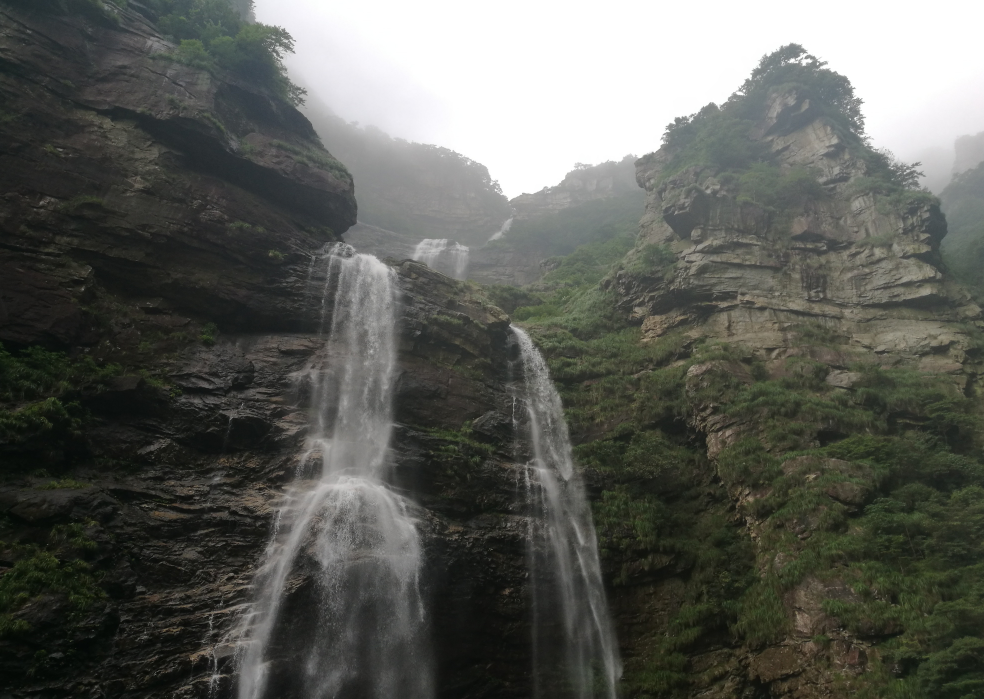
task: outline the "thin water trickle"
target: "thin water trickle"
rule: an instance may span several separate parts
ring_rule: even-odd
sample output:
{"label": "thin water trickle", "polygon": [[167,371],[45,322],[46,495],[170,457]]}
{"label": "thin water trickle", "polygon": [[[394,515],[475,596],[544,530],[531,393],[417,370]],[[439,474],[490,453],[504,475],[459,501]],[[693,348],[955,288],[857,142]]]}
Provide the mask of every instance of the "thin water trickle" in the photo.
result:
{"label": "thin water trickle", "polygon": [[502,225],[499,230],[490,237],[487,242],[491,242],[502,238],[505,234],[509,232],[513,222],[513,217],[509,217]]}
{"label": "thin water trickle", "polygon": [[318,260],[325,276],[319,312],[326,344],[301,377],[311,386],[310,432],[294,484],[288,490],[274,520],[274,531],[255,581],[256,599],[240,625],[238,699],[365,697],[375,699],[427,699],[433,695],[423,605],[418,586],[423,548],[407,502],[385,484],[392,422],[391,393],[395,362],[396,286],[393,271],[374,257],[357,253],[348,245],[327,246]]}
{"label": "thin water trickle", "polygon": [[604,590],[594,526],[581,479],[574,468],[570,440],[559,395],[551,381],[547,365],[528,335],[520,328],[512,326],[520,351],[523,378],[521,396],[527,411],[526,432],[533,454],[526,468],[525,494],[529,517],[528,544],[533,641],[534,696],[580,699],[615,699],[621,665]]}
{"label": "thin water trickle", "polygon": [[456,279],[465,279],[469,258],[469,248],[447,239],[423,239],[415,248],[412,259],[419,261],[433,269]]}

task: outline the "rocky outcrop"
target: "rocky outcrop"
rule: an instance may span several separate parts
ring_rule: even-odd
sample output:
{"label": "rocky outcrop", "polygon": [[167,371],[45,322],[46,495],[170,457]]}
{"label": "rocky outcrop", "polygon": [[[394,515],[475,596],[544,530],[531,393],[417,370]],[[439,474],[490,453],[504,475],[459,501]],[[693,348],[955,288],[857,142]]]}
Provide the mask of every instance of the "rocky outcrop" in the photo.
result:
{"label": "rocky outcrop", "polygon": [[492,284],[522,287],[533,283],[541,279],[548,269],[543,265],[549,256],[543,253],[515,249],[507,240],[500,245],[477,248],[470,256],[468,278],[483,284]]}
{"label": "rocky outcrop", "polygon": [[0,6],[0,91],[4,101],[0,140],[0,229],[2,233],[0,342],[64,344],[78,338],[87,325],[85,307],[96,284],[109,288],[137,287],[144,298],[201,318],[222,318],[223,326],[291,328],[303,322],[291,302],[297,280],[282,264],[296,262],[319,241],[331,241],[356,221],[352,177],[320,145],[310,124],[295,108],[244,83],[175,61],[175,49],[136,10],[105,9],[115,18],[98,21],[88,14],[54,15],[21,4]]}
{"label": "rocky outcrop", "polygon": [[396,259],[411,259],[418,241],[415,236],[409,236],[360,222],[346,232],[345,241],[361,252],[371,254],[383,260],[388,257]]}
{"label": "rocky outcrop", "polygon": [[642,279],[623,269],[610,280],[630,313],[653,339],[672,329],[686,327],[695,333],[747,345],[771,354],[789,346],[789,329],[804,323],[815,323],[848,340],[857,351],[893,362],[903,358],[929,371],[950,373],[961,383],[976,375],[976,358],[967,357],[972,345],[962,323],[980,323],[980,310],[965,291],[945,279],[938,252],[947,227],[937,204],[920,196],[899,205],[854,185],[866,172],[866,167],[826,118],[811,113],[810,103],[794,93],[775,94],[764,119],[757,126],[757,138],[769,148],[784,169],[805,168],[814,173],[821,188],[781,221],[763,206],[741,198],[709,169],[692,168],[667,178],[661,175],[668,156],[663,150],[638,160],[638,180],[648,193],[647,208],[642,224],[641,246],[663,246],[676,256],[672,268]]}
{"label": "rocky outcrop", "polygon": [[635,156],[627,155],[620,161],[610,161],[592,166],[579,166],[567,173],[562,181],[553,187],[545,187],[538,192],[522,194],[509,201],[514,211],[514,221],[536,218],[548,213],[559,211],[590,200],[609,198],[628,193],[635,193],[637,187],[634,177],[634,168]]}
{"label": "rocky outcrop", "polygon": [[[325,347],[319,335],[323,273],[315,263],[320,246],[339,237],[356,219],[351,177],[319,144],[307,120],[287,105],[243,83],[171,60],[172,48],[132,5],[114,20],[88,14],[55,16],[4,3],[0,7],[0,91],[4,96],[0,135],[0,268],[0,339],[8,350],[39,344],[120,364],[100,385],[62,394],[78,417],[71,450],[0,443],[6,463],[0,490],[0,575],[46,564],[49,577],[0,619],[0,685],[8,697],[227,697],[233,671],[234,635],[286,481],[292,478],[308,425],[306,390],[296,377]],[[427,551],[424,578],[441,696],[529,696],[529,634],[525,598],[525,522],[517,508],[509,380],[508,317],[469,287],[412,262],[394,263],[401,292],[399,371],[395,391],[394,482],[413,502]],[[5,419],[23,405],[0,404]]]}
{"label": "rocky outcrop", "polygon": [[[804,417],[797,408],[757,405],[738,410],[730,400],[761,381],[809,383],[853,406],[866,367],[914,369],[913,375],[935,376],[967,397],[979,396],[982,357],[980,348],[981,310],[966,291],[948,277],[938,252],[947,227],[935,199],[913,192],[878,193],[867,180],[872,174],[859,145],[793,89],[773,92],[749,135],[778,177],[808,174],[809,191],[790,202],[765,205],[748,196],[739,175],[704,165],[672,171],[674,154],[668,146],[637,161],[637,176],[648,197],[638,246],[603,283],[632,322],[640,323],[644,341],[683,347],[729,345],[728,357],[691,361],[682,382],[688,431],[717,474],[703,476],[725,490],[730,512],[753,544],[758,576],[775,581],[809,549],[810,538],[825,530],[850,531],[881,485],[867,462],[815,456],[788,456],[783,452],[822,447],[845,439],[851,432],[820,416]],[[865,619],[850,627],[831,610],[861,606],[861,595],[879,594],[852,584],[845,567],[803,576],[776,594],[766,633],[747,645],[712,635],[686,653],[686,679],[675,696],[831,697],[869,686],[884,639],[902,633],[901,627]],[[629,663],[645,655],[647,639],[671,635],[673,615],[681,608],[685,576],[673,568],[678,559],[667,555],[654,584],[641,575],[615,595]],[[811,500],[800,514],[779,517],[766,504],[779,484]],[[802,420],[794,447],[770,442],[767,415],[774,430],[785,421]],[[761,476],[740,448],[760,450],[779,477]],[[707,486],[707,508],[713,507],[715,487]]]}

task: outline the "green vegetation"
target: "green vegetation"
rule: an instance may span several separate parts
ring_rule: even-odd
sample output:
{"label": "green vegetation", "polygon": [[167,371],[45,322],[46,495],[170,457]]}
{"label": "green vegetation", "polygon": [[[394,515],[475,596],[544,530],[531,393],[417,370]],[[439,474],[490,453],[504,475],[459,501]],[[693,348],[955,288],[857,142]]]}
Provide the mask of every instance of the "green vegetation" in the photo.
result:
{"label": "green vegetation", "polygon": [[201,343],[207,346],[211,346],[215,344],[216,339],[215,339],[219,331],[215,323],[209,322],[203,325],[200,333],[199,340]]}
{"label": "green vegetation", "polygon": [[852,180],[852,189],[858,194],[870,192],[891,198],[890,207],[936,200],[930,193],[919,191],[919,164],[906,164],[895,160],[889,152],[872,150],[865,134],[861,102],[847,78],[825,67],[826,63],[809,54],[799,44],[789,44],[763,58],[748,80],[723,105],[709,104],[695,114],[677,118],[668,126],[662,140],[671,156],[660,177],[665,180],[689,168],[708,169],[730,181],[738,180],[739,200],[752,201],[775,210],[794,208],[804,197],[815,197],[822,193],[813,173],[803,170],[780,174],[766,143],[749,138],[755,122],[762,117],[769,95],[778,91],[795,91],[799,96],[810,100],[811,108],[827,118],[846,144],[866,163],[866,176]]}
{"label": "green vegetation", "polygon": [[32,602],[44,596],[54,596],[67,602],[71,611],[68,616],[68,622],[77,621],[97,600],[106,597],[90,564],[78,557],[96,549],[96,543],[86,535],[86,527],[95,523],[58,525],[51,530],[47,548],[30,545],[11,545],[0,541],[0,546],[13,552],[16,557],[15,564],[0,577],[0,638],[28,633],[32,629],[27,621],[17,617],[16,613]]}
{"label": "green vegetation", "polygon": [[290,81],[282,61],[285,54],[294,52],[294,40],[284,28],[245,21],[228,0],[148,0],[146,4],[156,18],[156,22],[161,31],[179,43],[178,50],[172,55],[174,59],[202,69],[220,68],[265,89],[295,105],[302,104],[306,91]]}
{"label": "green vegetation", "polygon": [[86,354],[74,360],[63,353],[46,350],[38,346],[30,347],[15,355],[8,352],[0,343],[0,403],[21,402],[52,396],[61,396],[67,393],[98,384],[122,371],[118,365],[112,364],[101,366]]}
{"label": "green vegetation", "polygon": [[15,453],[37,449],[44,451],[64,449],[79,441],[85,413],[74,399],[84,389],[95,389],[108,378],[122,373],[122,368],[116,364],[98,365],[89,355],[73,360],[63,353],[49,351],[39,347],[31,347],[16,355],[6,351],[0,344],[0,450]]}
{"label": "green vegetation", "polygon": [[476,440],[473,436],[471,421],[466,421],[459,430],[423,429],[430,438],[442,442],[430,452],[430,458],[436,462],[446,464],[453,467],[448,468],[448,473],[460,477],[468,478],[469,470],[457,468],[464,463],[474,467],[480,466],[483,461],[496,451],[496,445]]}

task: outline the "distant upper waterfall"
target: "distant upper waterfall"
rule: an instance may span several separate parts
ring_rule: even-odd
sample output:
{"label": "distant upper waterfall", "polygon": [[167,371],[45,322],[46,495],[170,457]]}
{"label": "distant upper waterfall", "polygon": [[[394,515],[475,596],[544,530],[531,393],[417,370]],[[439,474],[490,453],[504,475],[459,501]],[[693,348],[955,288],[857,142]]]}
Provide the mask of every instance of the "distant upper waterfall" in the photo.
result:
{"label": "distant upper waterfall", "polygon": [[512,225],[513,221],[513,217],[509,217],[502,225],[499,230],[490,237],[487,242],[491,242],[499,239],[505,235],[510,229]]}
{"label": "distant upper waterfall", "polygon": [[465,279],[469,258],[469,248],[456,242],[445,239],[423,239],[415,248],[412,259],[423,263],[435,270],[457,279]]}
{"label": "distant upper waterfall", "polygon": [[520,398],[526,409],[527,429],[532,458],[526,467],[525,492],[530,524],[528,551],[532,599],[534,696],[580,699],[615,699],[621,665],[604,591],[594,526],[581,479],[575,471],[568,432],[559,395],[553,385],[545,361],[523,329],[512,326],[520,348],[523,382]]}
{"label": "distant upper waterfall", "polygon": [[419,589],[422,554],[421,540],[407,502],[384,485],[392,423],[391,397],[396,351],[395,335],[397,296],[393,271],[372,256],[357,253],[348,245],[327,246],[317,261],[325,276],[321,297],[321,324],[330,323],[322,351],[298,379],[311,396],[310,429],[294,482],[276,516],[274,532],[255,582],[257,598],[242,623],[238,699],[323,699],[354,696],[376,699],[429,699],[433,693],[423,605]]}

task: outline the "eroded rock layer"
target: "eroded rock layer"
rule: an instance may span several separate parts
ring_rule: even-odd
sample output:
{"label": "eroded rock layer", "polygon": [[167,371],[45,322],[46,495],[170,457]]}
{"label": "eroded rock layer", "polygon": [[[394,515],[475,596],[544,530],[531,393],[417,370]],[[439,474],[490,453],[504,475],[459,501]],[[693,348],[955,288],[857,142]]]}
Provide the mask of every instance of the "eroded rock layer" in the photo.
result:
{"label": "eroded rock layer", "polygon": [[68,343],[84,331],[86,294],[95,283],[124,290],[233,325],[298,328],[304,311],[293,306],[291,286],[298,281],[278,269],[321,241],[333,240],[356,221],[352,177],[321,146],[308,121],[291,106],[248,85],[176,62],[174,50],[137,11],[119,10],[118,23],[83,15],[57,16],[6,3],[0,7],[0,91],[4,103],[0,147],[0,188],[4,193],[0,225],[4,253],[0,289],[3,298],[0,341]]}
{"label": "eroded rock layer", "polygon": [[811,109],[810,101],[788,91],[775,95],[753,136],[775,156],[784,171],[802,167],[815,174],[820,187],[783,218],[768,208],[739,195],[735,187],[721,183],[713,169],[694,167],[668,177],[661,176],[669,154],[661,150],[637,161],[637,178],[649,194],[640,238],[643,245],[668,246],[676,257],[672,269],[652,278],[640,278],[622,270],[610,283],[651,339],[681,326],[721,340],[744,343],[766,352],[781,353],[788,345],[787,330],[799,323],[814,322],[848,339],[851,347],[883,357],[886,362],[912,361],[925,371],[949,373],[961,383],[976,375],[977,359],[967,363],[971,344],[963,324],[979,321],[981,310],[964,290],[944,277],[938,250],[947,227],[937,204],[920,200],[899,205],[883,196],[851,186],[866,175],[866,166],[829,120]]}
{"label": "eroded rock layer", "polygon": [[[20,350],[39,344],[66,354],[31,355],[40,362],[104,372],[88,383],[69,380],[39,388],[5,374],[0,433],[0,568],[12,594],[0,611],[0,687],[11,697],[227,697],[232,687],[234,638],[284,485],[291,479],[308,428],[308,394],[297,375],[323,347],[322,277],[312,262],[324,242],[336,240],[356,219],[352,179],[319,143],[309,123],[293,107],[253,86],[174,61],[174,49],[135,9],[65,15],[0,4],[0,190],[0,337],[3,367],[22,371]],[[529,634],[526,613],[524,521],[517,511],[507,344],[508,318],[471,288],[410,261],[396,267],[401,296],[392,479],[413,501],[426,552],[423,586],[441,696],[529,696]]]}

